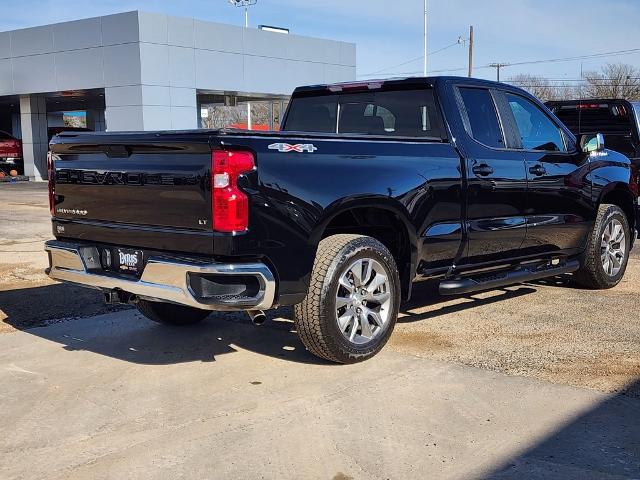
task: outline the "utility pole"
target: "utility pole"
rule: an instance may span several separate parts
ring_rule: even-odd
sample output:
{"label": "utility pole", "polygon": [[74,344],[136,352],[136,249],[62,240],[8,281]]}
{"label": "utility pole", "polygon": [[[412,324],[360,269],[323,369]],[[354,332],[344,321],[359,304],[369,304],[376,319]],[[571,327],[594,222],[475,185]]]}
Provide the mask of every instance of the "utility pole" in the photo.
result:
{"label": "utility pole", "polygon": [[423,74],[426,78],[428,71],[428,13],[428,0],[424,0],[424,63]]}
{"label": "utility pole", "polygon": [[473,59],[474,37],[474,27],[470,25],[469,42],[469,49],[468,58],[469,56],[468,65],[468,77],[471,78],[473,74]]}
{"label": "utility pole", "polygon": [[509,64],[507,63],[493,63],[488,65],[491,67],[496,68],[497,76],[497,81],[500,82],[500,74],[501,68],[509,66]]}

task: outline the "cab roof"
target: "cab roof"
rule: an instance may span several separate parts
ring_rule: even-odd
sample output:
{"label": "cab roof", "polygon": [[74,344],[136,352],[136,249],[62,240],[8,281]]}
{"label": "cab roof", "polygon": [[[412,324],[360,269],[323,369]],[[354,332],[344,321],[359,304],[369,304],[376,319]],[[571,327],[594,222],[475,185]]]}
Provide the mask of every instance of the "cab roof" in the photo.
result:
{"label": "cab roof", "polygon": [[426,86],[432,87],[441,82],[453,81],[463,84],[483,85],[488,87],[495,86],[518,88],[506,84],[482,79],[452,76],[430,76],[426,77],[407,77],[376,79],[335,83],[331,84],[319,84],[299,87],[294,90],[293,94],[301,93],[324,92],[330,92],[334,93],[341,92],[374,90],[397,87],[409,87],[422,88]]}

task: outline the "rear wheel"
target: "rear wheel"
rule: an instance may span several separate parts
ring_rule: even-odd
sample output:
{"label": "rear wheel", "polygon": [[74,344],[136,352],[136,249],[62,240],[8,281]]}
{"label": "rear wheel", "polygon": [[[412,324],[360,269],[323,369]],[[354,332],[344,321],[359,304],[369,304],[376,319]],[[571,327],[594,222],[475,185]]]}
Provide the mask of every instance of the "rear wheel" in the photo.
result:
{"label": "rear wheel", "polygon": [[137,304],[137,309],[147,318],[158,323],[177,326],[183,326],[195,324],[204,320],[212,312],[189,307],[163,302],[157,302],[140,299]]}
{"label": "rear wheel", "polygon": [[616,286],[622,279],[626,270],[629,257],[631,242],[631,234],[629,225],[625,214],[617,205],[602,204],[599,209],[595,224],[587,243],[587,248],[583,256],[580,270],[574,274],[576,282],[584,287],[596,289],[607,289]]}
{"label": "rear wheel", "polygon": [[308,294],[302,303],[295,307],[295,323],[300,338],[310,352],[320,357],[339,363],[353,363],[367,359],[378,353],[386,343],[394,328],[398,313],[400,294],[399,277],[394,258],[383,244],[371,237],[342,234],[328,237],[320,242],[312,273]]}

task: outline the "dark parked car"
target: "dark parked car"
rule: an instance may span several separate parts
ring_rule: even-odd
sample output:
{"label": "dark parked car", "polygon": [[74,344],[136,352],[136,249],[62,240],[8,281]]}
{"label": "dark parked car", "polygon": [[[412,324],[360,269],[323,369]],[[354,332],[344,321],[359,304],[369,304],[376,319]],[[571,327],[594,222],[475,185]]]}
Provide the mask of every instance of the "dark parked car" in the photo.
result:
{"label": "dark parked car", "polygon": [[6,132],[0,130],[0,170],[7,176],[12,170],[16,170],[18,174],[24,174],[24,166],[22,144],[21,140],[18,139]]}
{"label": "dark parked car", "polygon": [[636,175],[640,172],[640,102],[631,102],[619,99],[615,100],[589,99],[585,100],[547,102],[547,105],[558,118],[576,135],[603,133],[607,147],[623,154],[631,159]]}
{"label": "dark parked car", "polygon": [[611,288],[623,278],[634,236],[636,197],[628,157],[605,149],[601,134],[577,138],[541,103],[523,90],[499,83],[463,78],[441,77],[303,87],[295,90],[279,133],[226,130],[100,134],[64,133],[51,140],[50,193],[54,240],[47,243],[51,278],[101,289],[109,302],[132,303],[151,320],[181,326],[201,321],[214,310],[246,310],[257,324],[265,319],[263,311],[281,305],[295,305],[296,330],[308,350],[331,361],[350,363],[371,357],[383,347],[394,328],[401,301],[409,299],[415,278],[438,278],[442,295],[463,294],[566,273],[587,288]]}

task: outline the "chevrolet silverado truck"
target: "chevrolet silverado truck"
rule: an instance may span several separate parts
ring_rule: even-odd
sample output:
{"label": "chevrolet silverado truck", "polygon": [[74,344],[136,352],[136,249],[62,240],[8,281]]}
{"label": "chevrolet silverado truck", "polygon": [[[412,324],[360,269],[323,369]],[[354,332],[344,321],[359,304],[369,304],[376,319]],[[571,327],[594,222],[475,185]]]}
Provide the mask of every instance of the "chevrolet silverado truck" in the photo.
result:
{"label": "chevrolet silverado truck", "polygon": [[295,89],[279,132],[213,130],[118,133],[65,133],[52,138],[49,164],[50,204],[55,239],[46,243],[52,278],[102,290],[107,301],[132,304],[149,319],[172,326],[199,323],[213,311],[244,310],[257,324],[265,320],[265,310],[293,304],[296,330],[309,352],[334,362],[351,363],[367,359],[380,351],[392,333],[402,301],[409,300],[414,279],[436,278],[442,295],[460,295],[568,273],[583,287],[599,289],[614,287],[623,278],[634,236],[637,197],[628,157],[605,149],[601,134],[576,138],[543,104],[520,88],[473,78],[416,78],[303,87]]}

